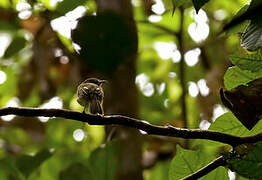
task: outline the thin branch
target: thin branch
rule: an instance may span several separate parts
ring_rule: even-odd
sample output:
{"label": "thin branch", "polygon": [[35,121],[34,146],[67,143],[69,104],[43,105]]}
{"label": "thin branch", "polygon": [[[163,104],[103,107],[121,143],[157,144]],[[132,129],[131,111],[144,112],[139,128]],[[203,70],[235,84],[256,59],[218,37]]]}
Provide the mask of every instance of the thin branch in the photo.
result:
{"label": "thin branch", "polygon": [[0,116],[9,115],[13,114],[14,115],[29,117],[37,117],[41,116],[48,117],[57,117],[69,119],[83,122],[87,123],[91,125],[120,125],[124,126],[138,129],[143,131],[150,135],[158,135],[165,136],[182,138],[187,139],[206,139],[223,143],[230,145],[234,147],[241,144],[248,143],[254,143],[262,140],[262,133],[252,136],[244,137],[240,137],[218,132],[205,130],[193,129],[177,128],[169,125],[163,126],[158,126],[150,124],[148,122],[120,115],[108,115],[104,116],[96,115],[85,114],[78,112],[69,110],[59,109],[47,109],[35,108],[13,107],[8,107],[0,109]]}
{"label": "thin branch", "polygon": [[158,24],[152,23],[146,20],[137,20],[138,23],[146,24],[161,30],[171,35],[177,36],[175,35],[179,34],[175,31],[162,25]]}
{"label": "thin branch", "polygon": [[182,179],[183,180],[195,180],[204,176],[210,172],[221,166],[224,166],[226,163],[226,159],[222,156],[219,157],[207,165],[196,172]]}
{"label": "thin branch", "polygon": [[184,11],[183,7],[180,7],[180,14],[181,12],[180,19],[180,28],[179,32],[177,36],[178,40],[179,48],[181,55],[181,59],[179,65],[179,74],[180,82],[182,89],[181,101],[182,113],[182,119],[184,123],[184,127],[188,128],[187,123],[187,116],[186,99],[186,94],[187,92],[185,78],[185,65],[184,52],[185,54],[184,45],[183,35],[184,29]]}

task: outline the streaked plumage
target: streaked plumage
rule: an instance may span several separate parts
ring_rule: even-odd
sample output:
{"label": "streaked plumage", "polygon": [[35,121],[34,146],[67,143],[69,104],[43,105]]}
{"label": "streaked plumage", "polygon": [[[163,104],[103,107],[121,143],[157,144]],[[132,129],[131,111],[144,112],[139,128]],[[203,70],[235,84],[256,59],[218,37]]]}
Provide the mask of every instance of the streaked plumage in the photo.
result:
{"label": "streaked plumage", "polygon": [[78,98],[77,101],[80,105],[84,106],[84,108],[83,112],[85,112],[86,107],[88,107],[90,113],[93,114],[103,114],[102,102],[103,102],[104,95],[103,91],[102,86],[103,83],[107,81],[103,80],[101,80],[94,78],[88,78],[78,86],[77,90],[77,94]]}

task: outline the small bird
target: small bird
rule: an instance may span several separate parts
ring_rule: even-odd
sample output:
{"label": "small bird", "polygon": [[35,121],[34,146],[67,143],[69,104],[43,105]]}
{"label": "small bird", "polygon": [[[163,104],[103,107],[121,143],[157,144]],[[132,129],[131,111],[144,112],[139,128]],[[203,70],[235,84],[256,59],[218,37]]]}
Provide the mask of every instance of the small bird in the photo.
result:
{"label": "small bird", "polygon": [[98,114],[102,115],[104,114],[102,106],[103,99],[104,97],[104,93],[102,88],[102,84],[108,81],[104,80],[102,80],[95,78],[88,78],[79,85],[77,89],[77,94],[78,98],[77,101],[80,105],[84,106],[83,113],[85,113],[85,110],[87,106],[89,106],[88,107],[90,114]]}

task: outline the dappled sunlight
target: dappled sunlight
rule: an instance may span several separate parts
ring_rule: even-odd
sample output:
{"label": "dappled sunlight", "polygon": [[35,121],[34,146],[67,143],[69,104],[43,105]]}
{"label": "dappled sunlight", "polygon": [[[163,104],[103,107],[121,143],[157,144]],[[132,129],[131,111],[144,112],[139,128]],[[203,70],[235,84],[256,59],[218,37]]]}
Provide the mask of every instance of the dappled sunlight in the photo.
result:
{"label": "dappled sunlight", "polygon": [[236,173],[231,171],[232,170],[228,170],[229,180],[235,180],[236,178]]}
{"label": "dappled sunlight", "polygon": [[196,42],[200,42],[204,40],[208,37],[209,33],[209,29],[208,20],[207,16],[204,10],[200,9],[197,15],[195,11],[196,10],[191,10],[190,13],[191,18],[194,19],[195,22],[191,23],[188,28],[188,32],[191,38]]}
{"label": "dappled sunlight", "polygon": [[203,130],[206,130],[210,127],[211,123],[210,122],[206,120],[202,120],[199,125],[199,128]]}
{"label": "dappled sunlight", "polygon": [[[20,103],[20,100],[16,97],[14,97],[8,101],[5,106],[6,107],[19,107]],[[5,115],[7,116],[3,116],[1,117],[3,121],[9,121],[14,120],[12,119],[16,116],[14,115]]]}
{"label": "dappled sunlight", "polygon": [[9,45],[11,42],[12,38],[10,34],[8,33],[6,33],[0,32],[0,40],[1,44],[0,49],[0,59],[4,54],[6,49]]}
{"label": "dappled sunlight", "polygon": [[162,20],[162,16],[158,15],[150,15],[148,18],[149,21],[153,23],[158,22]]}
{"label": "dappled sunlight", "polygon": [[26,2],[19,2],[18,4],[17,2],[16,9],[19,13],[18,12],[18,17],[21,19],[28,19],[32,14],[32,8],[30,4]]}
{"label": "dappled sunlight", "polygon": [[62,35],[70,39],[71,39],[71,30],[75,29],[76,28],[78,19],[84,15],[86,11],[86,8],[83,6],[78,6],[78,7],[71,11],[70,11],[63,16],[62,16],[51,21],[51,27],[52,27],[54,31],[56,31]]}
{"label": "dappled sunlight", "polygon": [[152,96],[154,93],[155,92],[153,84],[150,82],[149,81],[149,77],[145,74],[143,73],[138,75],[137,74],[135,82],[143,94],[144,95],[148,97]]}
{"label": "dappled sunlight", "polygon": [[162,84],[157,84],[156,87],[158,94],[161,95],[164,91],[166,87],[166,83],[164,82],[160,83]]}
{"label": "dappled sunlight", "polygon": [[197,83],[200,93],[202,96],[206,96],[209,95],[209,88],[208,87],[205,79],[200,79]]}
{"label": "dappled sunlight", "polygon": [[184,58],[185,56],[185,61],[188,66],[193,66],[197,64],[199,60],[199,55],[201,54],[201,50],[199,48],[195,48],[197,49],[190,50],[185,53]]}
{"label": "dappled sunlight", "polygon": [[169,72],[168,75],[170,78],[175,78],[176,77],[176,73],[174,72]]}
{"label": "dappled sunlight", "polygon": [[214,123],[216,119],[220,116],[229,111],[221,105],[220,104],[216,104],[214,107],[213,112],[212,120]]}
{"label": "dappled sunlight", "polygon": [[219,21],[221,21],[225,19],[227,15],[226,11],[222,9],[218,9],[220,10],[216,10],[214,13],[214,18]]}
{"label": "dappled sunlight", "polygon": [[165,7],[162,1],[163,0],[154,0],[155,2],[154,6],[153,4],[152,7],[152,11],[157,14],[160,15],[164,13],[165,11]]}
{"label": "dappled sunlight", "polygon": [[199,90],[197,84],[194,82],[188,82],[188,90],[189,94],[191,97],[195,97],[199,94]]}
{"label": "dappled sunlight", "polygon": [[160,58],[164,60],[168,60],[168,59],[172,58],[172,61],[175,62],[179,62],[181,58],[181,55],[177,48],[176,44],[173,42],[155,42],[153,46],[154,48],[157,52]]}
{"label": "dappled sunlight", "polygon": [[3,84],[6,80],[7,78],[6,73],[0,70],[0,84]]}
{"label": "dappled sunlight", "polygon": [[84,131],[81,129],[76,129],[73,133],[73,137],[75,141],[80,142],[84,140],[82,139],[84,139],[86,135]]}
{"label": "dappled sunlight", "polygon": [[[63,102],[61,98],[57,96],[56,96],[52,98],[47,102],[40,106],[40,108],[46,109],[50,109],[54,108],[57,109],[61,109],[63,106]],[[49,119],[49,117],[38,117],[38,119],[42,122],[47,122]]]}

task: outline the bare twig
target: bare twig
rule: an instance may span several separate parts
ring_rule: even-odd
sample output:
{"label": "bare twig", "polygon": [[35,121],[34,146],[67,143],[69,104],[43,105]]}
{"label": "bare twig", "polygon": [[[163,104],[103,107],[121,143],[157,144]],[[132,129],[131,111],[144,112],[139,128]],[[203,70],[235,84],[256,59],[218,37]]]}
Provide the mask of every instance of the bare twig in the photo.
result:
{"label": "bare twig", "polygon": [[0,109],[0,116],[9,115],[13,114],[14,115],[32,117],[40,116],[49,117],[59,117],[83,122],[87,123],[91,125],[120,125],[124,126],[138,129],[143,131],[150,135],[158,135],[165,136],[182,138],[187,139],[206,139],[223,143],[233,146],[233,147],[241,144],[248,143],[254,143],[258,141],[262,141],[262,133],[252,136],[244,137],[240,137],[218,132],[205,130],[193,129],[177,128],[169,125],[163,126],[158,126],[150,124],[148,122],[121,115],[108,115],[104,116],[96,115],[85,114],[78,112],[69,110],[59,109],[45,109],[35,108],[13,107],[9,107]]}
{"label": "bare twig", "polygon": [[212,171],[221,166],[224,166],[226,163],[225,157],[221,156],[219,157],[207,165],[196,172],[182,179],[183,180],[195,180],[201,177],[202,177]]}

